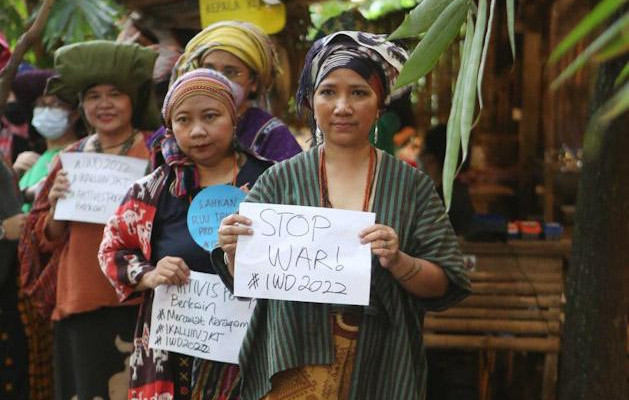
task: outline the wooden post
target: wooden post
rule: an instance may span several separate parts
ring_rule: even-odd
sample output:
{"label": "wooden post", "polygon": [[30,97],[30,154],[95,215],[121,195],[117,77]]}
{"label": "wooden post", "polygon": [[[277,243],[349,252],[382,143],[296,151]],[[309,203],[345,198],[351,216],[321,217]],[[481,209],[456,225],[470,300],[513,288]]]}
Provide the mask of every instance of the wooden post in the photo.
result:
{"label": "wooden post", "polygon": [[518,193],[518,211],[520,216],[525,217],[532,211],[531,205],[534,200],[533,179],[532,173],[534,166],[538,144],[539,131],[541,127],[541,107],[543,90],[542,86],[543,58],[542,45],[543,41],[541,25],[545,19],[542,7],[527,3],[523,5],[525,18],[524,27],[524,39],[522,55],[523,62],[522,73],[522,114],[519,129],[519,160]]}

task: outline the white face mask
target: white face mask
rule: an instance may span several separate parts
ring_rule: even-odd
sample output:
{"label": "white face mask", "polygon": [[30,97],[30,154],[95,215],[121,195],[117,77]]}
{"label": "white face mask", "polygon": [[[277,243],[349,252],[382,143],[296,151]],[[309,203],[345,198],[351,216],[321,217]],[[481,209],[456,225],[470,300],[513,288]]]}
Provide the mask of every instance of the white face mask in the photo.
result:
{"label": "white face mask", "polygon": [[35,107],[33,113],[33,118],[31,123],[42,136],[48,139],[56,139],[62,136],[69,126],[69,118],[70,112],[63,109],[51,107]]}

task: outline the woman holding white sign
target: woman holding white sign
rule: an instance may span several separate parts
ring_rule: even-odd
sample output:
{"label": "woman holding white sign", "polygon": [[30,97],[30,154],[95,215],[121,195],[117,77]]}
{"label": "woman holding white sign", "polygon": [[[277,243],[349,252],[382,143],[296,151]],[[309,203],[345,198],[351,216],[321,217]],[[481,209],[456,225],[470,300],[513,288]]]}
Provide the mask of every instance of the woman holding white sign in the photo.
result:
{"label": "woman holding white sign", "polygon": [[[55,398],[61,400],[73,398],[108,398],[126,394],[128,386],[126,379],[119,380],[119,376],[125,369],[125,360],[130,354],[134,323],[138,312],[137,301],[120,305],[113,289],[100,270],[96,256],[103,232],[103,224],[54,219],[55,210],[59,200],[81,191],[79,182],[70,183],[58,155],[40,192],[36,198],[21,240],[20,253],[24,290],[54,324],[54,376]],[[152,87],[152,72],[157,53],[136,45],[119,44],[108,41],[89,41],[61,47],[55,54],[55,69],[58,75],[49,79],[46,93],[57,96],[70,104],[79,103],[82,114],[93,134],[65,148],[59,155],[69,154],[88,157],[96,153],[103,155],[136,157],[148,164],[149,153],[141,129],[154,129],[157,125],[158,110],[153,100]],[[83,168],[88,173],[95,169]]]}
{"label": "woman holding white sign", "polygon": [[[369,131],[391,98],[401,93],[394,90],[394,83],[407,56],[404,50],[380,36],[361,32],[343,31],[327,36],[316,42],[308,53],[297,96],[298,106],[311,114],[316,146],[308,152],[276,165],[261,176],[246,201],[368,211],[376,213],[376,224],[357,234],[362,243],[371,245],[372,258],[369,306],[346,306],[308,302],[307,294],[301,302],[280,300],[258,300],[240,355],[243,399],[424,399],[427,372],[421,330],[425,311],[444,309],[461,300],[470,292],[455,236],[432,182],[426,175],[370,145]],[[254,235],[247,217],[232,215],[223,220],[219,233],[220,248],[212,253],[212,262],[228,287],[232,287],[238,235]]]}
{"label": "woman holding white sign", "polygon": [[[237,107],[243,99],[243,90],[218,72],[201,68],[182,75],[171,87],[165,98],[162,113],[167,132],[160,145],[165,163],[144,179],[135,183],[121,206],[106,227],[99,253],[101,268],[115,288],[121,302],[143,293],[143,301],[136,327],[134,352],[130,362],[132,373],[128,398],[167,398],[186,399],[190,397],[192,357],[172,351],[149,347],[154,289],[161,285],[175,285],[180,287],[187,283],[190,270],[207,273],[213,273],[208,252],[193,240],[187,220],[190,203],[205,187],[226,184],[247,190],[271,164],[235,149],[234,129],[237,119]],[[239,373],[237,365],[209,361],[204,363],[202,381],[211,389],[215,399],[238,399]],[[206,207],[211,214],[219,209],[208,202]],[[159,327],[155,327],[154,335],[160,333]],[[221,221],[217,217],[216,228]]]}

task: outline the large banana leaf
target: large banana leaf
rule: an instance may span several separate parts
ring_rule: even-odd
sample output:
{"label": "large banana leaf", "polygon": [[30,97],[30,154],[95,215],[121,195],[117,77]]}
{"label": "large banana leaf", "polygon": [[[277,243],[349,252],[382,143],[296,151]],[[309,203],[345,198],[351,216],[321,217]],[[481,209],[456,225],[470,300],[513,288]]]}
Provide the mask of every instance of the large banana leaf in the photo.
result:
{"label": "large banana leaf", "polygon": [[49,51],[61,44],[73,43],[91,39],[114,38],[116,31],[115,22],[122,9],[112,0],[57,0],[54,5],[43,35],[43,41]]}

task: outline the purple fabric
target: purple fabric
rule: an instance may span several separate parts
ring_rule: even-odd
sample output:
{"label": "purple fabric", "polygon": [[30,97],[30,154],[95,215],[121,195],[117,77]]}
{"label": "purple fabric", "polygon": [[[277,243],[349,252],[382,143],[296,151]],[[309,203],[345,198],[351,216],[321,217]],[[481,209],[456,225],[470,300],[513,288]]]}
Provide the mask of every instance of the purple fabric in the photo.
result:
{"label": "purple fabric", "polygon": [[286,125],[281,121],[260,108],[250,107],[240,118],[236,130],[236,134],[242,147],[250,150],[255,154],[267,159],[275,161],[281,161],[289,158],[303,151],[295,138]]}

